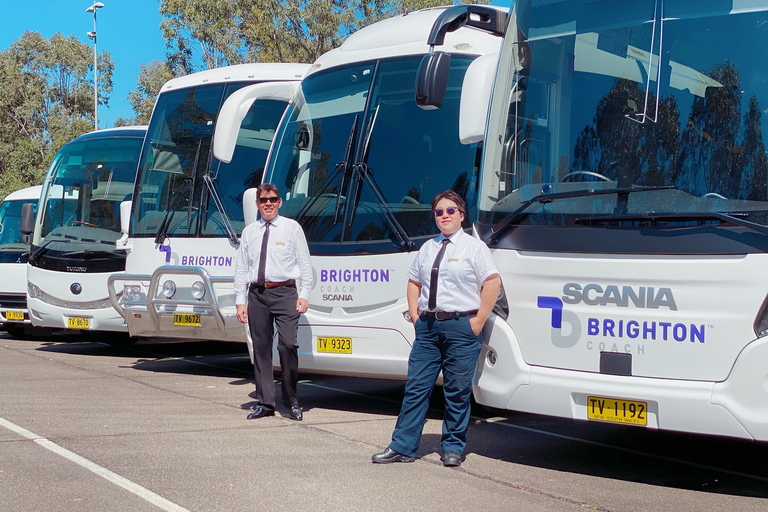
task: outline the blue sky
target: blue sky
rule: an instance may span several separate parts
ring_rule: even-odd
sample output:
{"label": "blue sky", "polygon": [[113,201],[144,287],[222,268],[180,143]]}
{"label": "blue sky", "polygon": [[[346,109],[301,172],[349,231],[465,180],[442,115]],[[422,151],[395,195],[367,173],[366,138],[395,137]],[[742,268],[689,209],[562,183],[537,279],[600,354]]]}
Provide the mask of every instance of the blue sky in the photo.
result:
{"label": "blue sky", "polygon": [[[99,127],[111,127],[118,117],[132,118],[134,114],[127,100],[128,93],[135,88],[141,63],[148,64],[153,60],[164,60],[166,51],[159,27],[161,20],[158,10],[160,0],[100,0],[105,6],[97,11],[98,52],[109,51],[115,66],[113,77],[113,91],[110,97],[109,108],[99,107]],[[86,34],[93,29],[93,15],[84,11],[93,4],[93,0],[39,0],[28,2],[17,0],[1,0],[0,35],[0,50],[6,49],[27,30],[38,32],[48,39],[58,31],[67,36],[73,34],[81,41],[93,47]],[[510,0],[494,0],[492,4],[509,6]]]}
{"label": "blue sky", "polygon": [[[127,100],[128,93],[135,88],[141,63],[148,64],[153,60],[165,60],[165,42],[162,38],[159,27],[161,20],[158,10],[159,0],[100,0],[105,6],[97,11],[98,52],[109,51],[115,66],[113,77],[113,91],[110,97],[110,108],[99,107],[99,127],[112,127],[117,117],[132,118],[134,114]],[[47,39],[59,31],[66,36],[73,34],[81,41],[93,47],[86,34],[93,29],[93,15],[84,11],[93,4],[93,0],[38,0],[29,2],[2,0],[0,23],[0,49],[7,49],[27,30],[41,33]]]}

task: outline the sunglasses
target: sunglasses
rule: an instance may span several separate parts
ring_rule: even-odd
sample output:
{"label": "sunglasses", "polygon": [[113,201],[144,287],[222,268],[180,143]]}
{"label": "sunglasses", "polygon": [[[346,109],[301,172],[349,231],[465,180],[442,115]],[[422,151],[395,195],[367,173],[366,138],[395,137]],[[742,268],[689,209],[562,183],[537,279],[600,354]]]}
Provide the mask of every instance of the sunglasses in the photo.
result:
{"label": "sunglasses", "polygon": [[[449,215],[453,215],[459,211],[459,208],[449,207],[444,210],[449,214]],[[437,217],[441,217],[444,213],[443,209],[435,209],[433,214]]]}
{"label": "sunglasses", "polygon": [[258,200],[259,204],[263,205],[269,203],[276,204],[281,199],[278,197],[274,196],[272,197],[259,197]]}

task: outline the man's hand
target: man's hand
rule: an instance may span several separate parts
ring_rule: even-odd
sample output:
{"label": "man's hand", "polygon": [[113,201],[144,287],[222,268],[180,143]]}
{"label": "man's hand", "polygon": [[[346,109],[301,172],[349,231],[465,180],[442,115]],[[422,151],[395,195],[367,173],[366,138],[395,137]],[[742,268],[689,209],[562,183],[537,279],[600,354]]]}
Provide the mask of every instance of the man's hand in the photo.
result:
{"label": "man's hand", "polygon": [[237,305],[236,314],[238,320],[242,323],[248,323],[247,309],[246,305]]}
{"label": "man's hand", "polygon": [[296,307],[296,311],[302,314],[306,312],[308,308],[308,302],[306,299],[300,298],[297,301]]}

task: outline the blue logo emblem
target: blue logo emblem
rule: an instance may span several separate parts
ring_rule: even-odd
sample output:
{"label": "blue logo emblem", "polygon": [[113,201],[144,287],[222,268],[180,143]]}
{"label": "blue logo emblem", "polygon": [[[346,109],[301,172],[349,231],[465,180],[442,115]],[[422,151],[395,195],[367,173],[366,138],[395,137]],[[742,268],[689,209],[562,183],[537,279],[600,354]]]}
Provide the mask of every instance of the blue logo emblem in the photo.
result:
{"label": "blue logo emblem", "polygon": [[[543,296],[538,296],[537,307],[544,309],[551,309],[551,340],[554,345],[559,348],[569,348],[574,346],[579,342],[581,331],[581,322],[575,313],[563,309],[563,302],[559,297]],[[570,326],[570,332],[564,333],[563,324],[564,323]]]}
{"label": "blue logo emblem", "polygon": [[170,245],[164,246],[166,245],[160,245],[159,247],[159,251],[162,252],[166,253],[166,257],[165,259],[166,263],[169,263],[171,259],[171,247]]}

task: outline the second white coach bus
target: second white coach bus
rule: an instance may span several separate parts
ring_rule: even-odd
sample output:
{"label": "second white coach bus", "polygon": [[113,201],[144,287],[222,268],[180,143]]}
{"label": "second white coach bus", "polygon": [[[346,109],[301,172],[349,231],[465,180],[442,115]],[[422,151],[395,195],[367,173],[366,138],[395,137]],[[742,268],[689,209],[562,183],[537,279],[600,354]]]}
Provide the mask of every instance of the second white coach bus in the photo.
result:
{"label": "second white coach bus", "polygon": [[[244,191],[261,183],[264,165],[276,128],[297,85],[310,66],[304,64],[260,63],[236,65],[197,73],[169,81],[162,89],[152,115],[138,170],[129,214],[125,215],[124,236],[118,243],[127,253],[125,272],[111,275],[108,285],[112,304],[133,337],[180,337],[206,339],[244,340],[244,329],[234,316],[232,281],[235,254],[243,227],[256,218],[254,200],[244,200]],[[225,101],[233,95],[240,97],[245,87],[255,85],[262,91],[261,99],[248,102],[238,114],[243,126],[234,132],[231,142],[237,149],[233,160],[227,164],[215,159],[210,149],[215,122]],[[210,312],[219,308],[232,310],[231,319]],[[162,278],[170,272],[174,279]]]}
{"label": "second white coach bus", "polygon": [[[508,320],[496,318],[486,326],[474,391],[477,401],[488,406],[593,421],[612,422],[650,428],[768,440],[768,177],[768,2],[740,0],[689,1],[675,0],[594,1],[520,0],[513,2],[496,74],[478,191],[476,233],[490,245],[505,284],[510,312]],[[419,87],[438,91],[437,80]]]}

